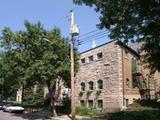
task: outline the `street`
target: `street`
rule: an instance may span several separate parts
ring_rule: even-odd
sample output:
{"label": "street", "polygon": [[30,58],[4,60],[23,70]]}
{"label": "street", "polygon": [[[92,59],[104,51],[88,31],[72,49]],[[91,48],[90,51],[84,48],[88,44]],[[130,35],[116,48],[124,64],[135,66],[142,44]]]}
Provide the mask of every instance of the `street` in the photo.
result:
{"label": "street", "polygon": [[[27,114],[23,113],[15,113],[3,112],[1,109],[0,111],[0,120],[50,120],[50,116],[49,118],[50,115],[44,115],[43,111],[42,113],[25,113]],[[55,118],[52,117],[52,120],[72,120],[66,115],[62,115],[64,116],[53,117]],[[87,118],[86,120],[88,120]]]}
{"label": "street", "polygon": [[23,117],[20,116],[22,115],[18,114],[17,115],[13,113],[3,112],[1,109],[0,114],[0,120],[26,120],[28,119],[24,119]]}
{"label": "street", "polygon": [[0,112],[0,120],[50,120],[45,118],[44,117],[32,114],[33,115],[29,114],[15,113],[3,112],[1,109]]}

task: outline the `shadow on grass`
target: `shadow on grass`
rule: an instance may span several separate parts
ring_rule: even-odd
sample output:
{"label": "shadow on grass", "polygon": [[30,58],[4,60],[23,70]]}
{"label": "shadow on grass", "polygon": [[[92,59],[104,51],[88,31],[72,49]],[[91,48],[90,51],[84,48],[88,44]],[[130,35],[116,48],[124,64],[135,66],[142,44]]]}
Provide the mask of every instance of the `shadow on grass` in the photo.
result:
{"label": "shadow on grass", "polygon": [[160,110],[160,102],[156,102],[156,100],[136,100],[138,101],[134,101],[142,106],[146,107],[159,108]]}
{"label": "shadow on grass", "polygon": [[160,120],[160,110],[146,110],[142,111],[129,111],[123,112],[113,113],[107,114],[102,117],[103,119],[112,120]]}
{"label": "shadow on grass", "polygon": [[36,112],[32,112],[24,113],[26,112],[22,113],[12,113],[13,117],[14,116],[20,117],[27,120],[38,120],[36,119],[43,120],[49,120],[51,117],[51,112],[47,111],[38,111]]}

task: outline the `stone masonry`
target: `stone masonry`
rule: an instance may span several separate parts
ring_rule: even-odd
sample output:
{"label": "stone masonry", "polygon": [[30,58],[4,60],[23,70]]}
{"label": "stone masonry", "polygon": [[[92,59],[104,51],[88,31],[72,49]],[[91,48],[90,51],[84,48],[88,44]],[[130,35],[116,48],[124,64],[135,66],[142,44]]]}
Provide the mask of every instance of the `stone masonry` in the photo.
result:
{"label": "stone masonry", "polygon": [[[111,42],[104,45],[94,49],[81,53],[80,59],[85,58],[85,63],[80,63],[80,66],[79,71],[76,76],[76,98],[75,96],[76,101],[76,105],[78,106],[80,105],[80,101],[85,101],[83,102],[87,105],[89,100],[93,100],[93,107],[96,108],[97,106],[97,102],[98,100],[102,100],[103,104],[103,108],[108,111],[117,110],[119,110],[123,108],[123,102],[122,83],[122,72],[121,49],[119,45],[115,44],[115,42]],[[100,91],[97,88],[97,81],[102,79],[103,83],[103,89],[101,89],[100,94],[96,94]],[[80,85],[82,82],[85,83],[85,89],[81,95],[80,94]],[[92,91],[89,90],[88,85],[88,84],[91,80],[93,83],[93,87],[94,87]],[[102,58],[98,59],[97,55],[98,53],[102,53]],[[89,56],[93,56],[93,61],[89,62],[88,58]]]}
{"label": "stone masonry", "polygon": [[[112,41],[95,48],[93,48],[80,54],[79,66],[79,70],[76,75],[75,82],[75,93],[76,106],[84,105],[88,107],[91,107],[98,110],[101,105],[103,110],[108,111],[118,111],[122,110],[130,104],[134,102],[134,100],[142,99],[155,98],[155,91],[159,89],[160,83],[160,76],[157,72],[153,77],[153,84],[149,77],[149,70],[144,68],[143,64],[138,64],[135,75],[139,76],[133,78],[133,60],[140,61],[139,56],[136,51],[125,45],[116,41]],[[102,81],[103,86],[99,88],[99,81]],[[139,82],[135,87],[135,78]]]}

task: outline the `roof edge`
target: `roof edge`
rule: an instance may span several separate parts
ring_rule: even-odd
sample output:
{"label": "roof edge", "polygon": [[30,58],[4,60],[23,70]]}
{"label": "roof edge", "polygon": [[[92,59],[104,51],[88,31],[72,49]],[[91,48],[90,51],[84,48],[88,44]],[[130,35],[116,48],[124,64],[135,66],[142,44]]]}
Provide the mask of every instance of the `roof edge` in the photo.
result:
{"label": "roof edge", "polygon": [[125,48],[134,54],[138,57],[140,57],[140,56],[137,52],[127,45],[120,41],[117,41],[117,44],[120,45],[120,46]]}
{"label": "roof edge", "polygon": [[79,54],[81,54],[85,53],[98,48],[102,46],[106,45],[115,41],[116,41],[118,40],[114,40],[107,42],[98,46],[94,48],[92,48],[88,50],[84,51]]}
{"label": "roof edge", "polygon": [[122,47],[123,47],[128,50],[134,54],[138,57],[140,57],[140,56],[137,52],[127,45],[122,42],[118,40],[114,40],[107,42],[98,46],[94,48],[92,48],[83,52],[80,53],[80,55],[84,53],[85,53],[98,48],[102,46],[106,45],[113,42],[117,41],[116,44],[117,44]]}

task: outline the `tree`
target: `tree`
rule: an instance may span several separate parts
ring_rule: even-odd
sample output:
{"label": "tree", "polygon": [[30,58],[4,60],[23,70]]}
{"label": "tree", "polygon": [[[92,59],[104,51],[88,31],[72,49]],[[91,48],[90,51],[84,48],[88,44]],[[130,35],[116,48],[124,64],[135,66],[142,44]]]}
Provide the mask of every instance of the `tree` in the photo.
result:
{"label": "tree", "polygon": [[132,41],[143,41],[144,43],[142,48],[146,53],[144,57],[145,58],[145,62],[149,62],[150,63],[148,67],[150,67],[153,71],[157,70],[160,71],[160,60],[159,62],[160,50],[160,1],[158,0],[73,0],[74,2],[75,3],[80,5],[84,3],[85,4],[89,6],[93,6],[95,7],[95,11],[100,13],[100,18],[99,16],[100,24],[98,24],[99,29],[100,28],[105,28],[109,30],[110,32],[110,38],[120,40],[125,42]]}
{"label": "tree", "polygon": [[[17,83],[13,85],[22,86],[23,86],[23,88],[36,85],[37,83],[45,85],[47,85],[51,101],[51,105],[54,117],[55,115],[56,117],[56,112],[54,104],[56,96],[55,97],[56,89],[56,83],[57,79],[61,79],[65,80],[66,84],[69,80],[68,78],[70,71],[70,62],[68,58],[69,52],[69,46],[67,42],[66,38],[61,37],[60,29],[56,28],[55,28],[50,31],[45,30],[41,24],[40,23],[34,24],[32,24],[27,21],[25,21],[25,23],[26,31],[21,31],[21,30],[14,33],[9,28],[5,28],[2,32],[2,38],[1,43],[4,49],[6,58],[6,63],[9,67],[7,75],[9,80],[13,82],[11,83]],[[47,38],[50,42],[46,41]]]}
{"label": "tree", "polygon": [[6,100],[10,97],[15,96],[16,92],[16,87],[13,85],[17,85],[13,83],[15,82],[10,82],[10,76],[11,72],[9,71],[9,67],[7,61],[5,60],[7,60],[5,55],[2,51],[0,54],[0,90],[1,100]]}

